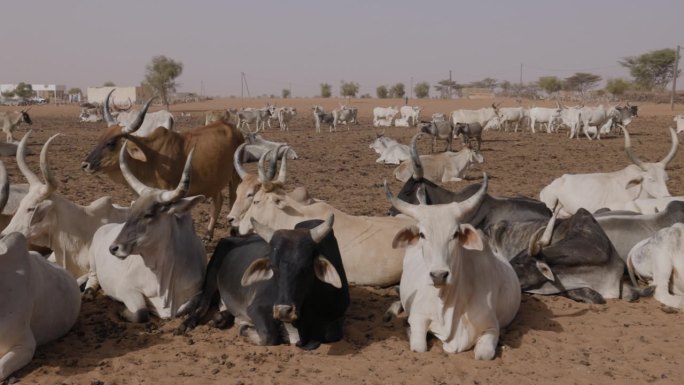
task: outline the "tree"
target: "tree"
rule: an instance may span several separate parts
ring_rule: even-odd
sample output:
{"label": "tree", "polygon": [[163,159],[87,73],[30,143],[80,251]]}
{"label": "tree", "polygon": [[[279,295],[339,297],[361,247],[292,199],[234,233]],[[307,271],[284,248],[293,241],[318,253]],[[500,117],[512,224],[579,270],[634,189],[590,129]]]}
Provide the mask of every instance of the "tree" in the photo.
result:
{"label": "tree", "polygon": [[429,93],[430,87],[429,83],[425,82],[420,82],[415,85],[414,90],[415,96],[420,99],[421,99],[429,97]]}
{"label": "tree", "polygon": [[387,87],[383,85],[376,87],[376,94],[377,98],[384,99],[388,97],[389,93]]}
{"label": "tree", "polygon": [[23,83],[25,82],[20,82],[16,87],[14,91],[13,91],[16,96],[22,98],[28,98],[32,96],[33,92],[31,84]]}
{"label": "tree", "polygon": [[330,98],[332,95],[332,88],[330,84],[326,83],[321,83],[323,84],[320,84],[321,93],[321,97],[324,98]]}
{"label": "tree", "polygon": [[443,80],[440,80],[437,85],[434,86],[435,90],[440,93],[440,98],[445,99],[450,98],[454,92],[461,88],[455,81],[447,79]]}
{"label": "tree", "polygon": [[285,99],[289,98],[291,94],[291,91],[288,89],[282,89],[282,98]]}
{"label": "tree", "polygon": [[589,90],[597,86],[601,80],[601,76],[589,73],[578,72],[572,76],[565,79],[565,88],[568,90],[576,91],[583,95]]}
{"label": "tree", "polygon": [[15,94],[13,90],[7,90],[9,91],[4,91],[0,93],[0,95],[6,98],[11,98],[15,96]]}
{"label": "tree", "polygon": [[506,81],[502,81],[499,85],[501,88],[503,96],[507,96],[510,94],[512,87],[512,85],[510,81],[504,80]]}
{"label": "tree", "polygon": [[[639,56],[627,57],[618,62],[623,66],[629,69],[631,75],[634,79],[635,84],[641,88],[648,90],[663,90],[673,78],[674,74],[674,63],[677,54],[674,49],[662,49],[648,52]],[[679,70],[677,76],[682,72]]]}
{"label": "tree", "polygon": [[340,95],[344,97],[356,97],[356,95],[359,91],[360,87],[358,83],[350,82],[345,82],[344,79],[341,83]]}
{"label": "tree", "polygon": [[617,78],[615,79],[609,79],[606,84],[605,91],[615,96],[619,96],[623,94],[627,90],[631,87],[631,83],[621,78]]}
{"label": "tree", "polygon": [[102,86],[105,87],[114,87],[116,86],[114,82],[110,81],[105,81],[107,82],[104,82]]}
{"label": "tree", "polygon": [[554,76],[547,76],[543,77],[539,77],[538,84],[540,88],[550,95],[561,90],[563,85],[561,80]]}
{"label": "tree", "polygon": [[405,95],[405,87],[403,83],[397,83],[391,87],[389,91],[390,97],[395,98],[403,98]]}
{"label": "tree", "polygon": [[174,80],[181,75],[183,70],[183,64],[167,57],[163,55],[152,57],[152,61],[146,66],[145,82],[153,89],[154,89],[161,98],[162,102],[168,110],[169,103],[168,98],[170,93],[175,92],[177,84]]}
{"label": "tree", "polygon": [[497,83],[496,79],[486,77],[485,79],[471,83],[469,87],[482,88],[486,88],[492,90],[496,87]]}
{"label": "tree", "polygon": [[80,88],[74,87],[69,89],[68,94],[72,95],[73,94],[82,94],[82,90]]}

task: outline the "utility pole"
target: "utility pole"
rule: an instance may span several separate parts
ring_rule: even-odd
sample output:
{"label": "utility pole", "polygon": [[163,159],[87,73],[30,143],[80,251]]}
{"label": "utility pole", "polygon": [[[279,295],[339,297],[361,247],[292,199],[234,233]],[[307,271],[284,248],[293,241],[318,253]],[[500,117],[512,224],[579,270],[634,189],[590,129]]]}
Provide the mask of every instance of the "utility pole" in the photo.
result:
{"label": "utility pole", "polygon": [[452,70],[449,70],[449,84],[448,88],[449,92],[449,99],[453,98],[452,97]]}
{"label": "utility pole", "polygon": [[203,97],[205,93],[204,84],[203,80],[201,80],[200,85],[200,96]]}
{"label": "utility pole", "polygon": [[244,72],[241,72],[241,96],[243,107],[244,105]]}
{"label": "utility pole", "polygon": [[676,51],[673,76],[672,86],[671,99],[670,104],[671,110],[674,110],[674,106],[676,91],[676,86],[678,71],[679,57],[680,47],[678,44]]}
{"label": "utility pole", "polygon": [[412,100],[414,96],[413,93],[413,77],[411,77],[410,80],[410,92],[409,94],[411,98]]}
{"label": "utility pole", "polygon": [[291,83],[288,83],[288,87],[290,95],[289,97],[292,98],[293,96],[292,92],[292,88]]}
{"label": "utility pole", "polygon": [[523,63],[521,63],[520,66],[520,71],[519,86],[522,91],[523,79]]}

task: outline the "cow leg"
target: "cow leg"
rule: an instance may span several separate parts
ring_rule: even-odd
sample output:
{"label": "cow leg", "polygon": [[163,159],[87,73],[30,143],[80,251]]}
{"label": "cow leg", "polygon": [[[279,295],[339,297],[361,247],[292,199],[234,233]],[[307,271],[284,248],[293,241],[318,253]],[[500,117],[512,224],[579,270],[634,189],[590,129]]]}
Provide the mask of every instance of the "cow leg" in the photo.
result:
{"label": "cow leg", "polygon": [[397,317],[404,311],[401,301],[394,301],[388,308],[385,312],[383,318],[383,322],[387,322],[391,321],[394,317]]}
{"label": "cow leg", "polygon": [[276,345],[280,343],[280,335],[278,323],[273,318],[273,306],[254,306],[250,305],[247,309],[247,316],[253,321],[254,325],[246,330],[241,329],[240,334],[248,337],[255,345]]}
{"label": "cow leg", "polygon": [[579,302],[590,304],[605,304],[606,302],[602,295],[594,290],[590,288],[581,288],[568,290],[561,294],[572,300]]}
{"label": "cow leg", "polygon": [[498,323],[495,319],[496,326],[486,330],[483,334],[478,340],[474,348],[474,358],[477,360],[492,360],[496,353],[496,349],[499,338],[499,332]]}
{"label": "cow leg", "polygon": [[325,328],[323,336],[323,340],[328,343],[340,341],[343,337],[343,331],[344,317],[339,317],[339,318],[330,322],[329,324],[325,325]]}
{"label": "cow leg", "polygon": [[[213,202],[212,205],[212,212],[208,226],[207,233],[204,238],[204,241],[209,242],[213,239],[213,234],[217,219],[219,216],[223,201],[222,193],[221,195],[220,191],[216,196],[212,197]],[[233,183],[231,182],[229,189],[230,189],[229,196],[230,201],[234,202],[235,197],[233,191],[232,193],[233,188],[232,187]]]}
{"label": "cow leg", "polygon": [[118,314],[123,319],[133,323],[143,323],[149,321],[149,310],[147,309],[145,299],[141,293],[133,290],[129,290],[122,294],[124,307]]}
{"label": "cow leg", "polygon": [[7,378],[13,373],[25,366],[31,361],[35,352],[36,342],[34,337],[27,325],[21,327],[25,329],[21,336],[18,336],[17,341],[0,360],[0,381],[1,381]]}
{"label": "cow leg", "polygon": [[95,295],[100,286],[96,273],[92,269],[92,263],[91,265],[91,271],[88,275],[86,282],[84,291],[82,297],[82,301],[92,301],[95,297]]}
{"label": "cow leg", "polygon": [[418,352],[427,352],[427,340],[428,328],[430,321],[429,319],[419,316],[410,316],[408,321],[410,326],[408,331],[410,342],[410,347],[411,351]]}
{"label": "cow leg", "polygon": [[653,266],[653,282],[656,287],[654,295],[655,299],[667,306],[679,309],[684,311],[684,297],[672,295],[670,292],[670,284],[674,273],[671,257],[665,257],[665,254],[654,257]]}

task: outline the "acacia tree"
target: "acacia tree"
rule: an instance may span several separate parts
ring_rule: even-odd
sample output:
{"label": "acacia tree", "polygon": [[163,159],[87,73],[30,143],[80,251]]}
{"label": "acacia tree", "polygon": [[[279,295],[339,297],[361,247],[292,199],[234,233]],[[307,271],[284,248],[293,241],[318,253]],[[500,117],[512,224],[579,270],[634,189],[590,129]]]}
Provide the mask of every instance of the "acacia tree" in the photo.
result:
{"label": "acacia tree", "polygon": [[389,93],[387,88],[385,85],[381,85],[376,88],[376,94],[377,98],[384,99],[388,97]]}
{"label": "acacia tree", "polygon": [[360,87],[358,83],[352,82],[348,82],[342,81],[341,84],[340,95],[344,97],[356,97],[356,95],[359,91]]}
{"label": "acacia tree", "polygon": [[69,89],[68,94],[72,95],[73,94],[82,94],[82,90],[80,88],[74,87]]}
{"label": "acacia tree", "polygon": [[286,99],[290,97],[291,95],[291,91],[288,89],[282,89],[281,94],[283,99]]}
{"label": "acacia tree", "polygon": [[107,81],[103,83],[102,87],[114,87],[116,86],[114,82],[110,81]]}
{"label": "acacia tree", "polygon": [[150,63],[146,66],[145,82],[161,97],[163,103],[168,110],[169,104],[168,98],[170,93],[175,92],[177,84],[174,80],[183,73],[183,64],[167,57],[163,55],[153,57]]}
{"label": "acacia tree", "polygon": [[561,90],[563,85],[561,80],[554,76],[545,76],[539,78],[538,83],[539,87],[543,90],[550,95]]}
{"label": "acacia tree", "polygon": [[[643,89],[650,90],[656,89],[662,91],[673,78],[674,74],[674,62],[678,53],[673,49],[662,49],[648,52],[639,56],[627,57],[618,62],[623,66],[629,69],[631,75],[634,79],[635,84]],[[676,74],[679,76],[681,70]]]}
{"label": "acacia tree", "polygon": [[609,79],[606,84],[605,91],[615,96],[621,96],[632,85],[627,81],[621,78],[617,78],[615,79]]}
{"label": "acacia tree", "polygon": [[332,95],[332,87],[330,84],[326,83],[322,83],[321,85],[320,83],[320,93],[322,98],[330,98]]}
{"label": "acacia tree", "polygon": [[397,83],[391,87],[389,91],[390,95],[390,97],[395,98],[403,98],[405,95],[405,87],[403,83]]}
{"label": "acacia tree", "polygon": [[414,90],[416,97],[420,99],[429,97],[429,93],[430,87],[429,83],[425,82],[420,82],[415,85]]}
{"label": "acacia tree", "polygon": [[16,87],[14,91],[13,91],[16,96],[22,98],[28,98],[32,96],[33,94],[32,85],[24,82],[20,82]]}
{"label": "acacia tree", "polygon": [[576,91],[583,95],[589,90],[597,86],[601,80],[601,76],[589,73],[577,72],[573,76],[566,78],[564,84],[566,89],[569,90]]}
{"label": "acacia tree", "polygon": [[440,93],[440,98],[446,99],[451,97],[453,92],[456,91],[456,92],[462,87],[452,80],[447,79],[443,80],[440,80],[437,85],[433,86],[436,91]]}

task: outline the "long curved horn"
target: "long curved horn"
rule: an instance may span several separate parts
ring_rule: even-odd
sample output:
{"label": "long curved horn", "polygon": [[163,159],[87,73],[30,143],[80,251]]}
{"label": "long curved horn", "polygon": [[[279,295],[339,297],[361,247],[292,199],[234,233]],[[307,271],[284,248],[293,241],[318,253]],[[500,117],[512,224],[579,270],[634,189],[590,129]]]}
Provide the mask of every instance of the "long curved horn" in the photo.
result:
{"label": "long curved horn", "polygon": [[415,219],[418,213],[417,206],[394,197],[389,188],[386,179],[384,181],[384,189],[386,197],[393,207],[397,209],[398,211]]}
{"label": "long curved horn", "polygon": [[257,165],[258,177],[259,181],[263,184],[270,182],[270,179],[267,178],[266,173],[264,167],[265,160],[271,151],[270,149],[262,154],[259,160]]}
{"label": "long curved horn", "polygon": [[233,163],[234,167],[238,174],[242,181],[244,178],[249,174],[244,169],[241,164],[241,160],[242,154],[246,145],[246,143],[242,143],[236,150],[233,157]]}
{"label": "long curved horn", "polygon": [[58,133],[49,138],[44,144],[40,154],[40,166],[41,172],[50,192],[55,191],[58,185],[57,181],[49,166],[48,157],[48,150],[51,143],[57,136],[62,134]]}
{"label": "long curved horn", "polygon": [[194,147],[188,155],[185,164],[182,174],[181,178],[177,187],[173,190],[167,190],[163,192],[160,196],[160,201],[167,203],[172,203],[177,201],[181,199],[186,195],[189,190],[191,180],[192,164],[192,159],[194,151]]}
{"label": "long curved horn", "polygon": [[486,194],[488,186],[488,177],[486,173],[483,173],[483,182],[481,187],[476,193],[466,200],[462,202],[455,202],[451,204],[453,208],[457,208],[459,212],[459,217],[463,218],[470,217],[470,214],[476,210],[480,205]]}
{"label": "long curved horn", "polygon": [[24,136],[21,140],[19,144],[17,149],[16,156],[17,165],[19,169],[31,186],[32,185],[37,184],[41,184],[40,180],[35,173],[32,172],[26,163],[25,156],[26,149],[26,145],[29,135],[33,132],[30,129]]}
{"label": "long curved horn", "polygon": [[639,159],[633,151],[631,145],[631,141],[629,133],[624,126],[622,127],[624,135],[625,141],[625,151],[627,155],[633,163],[639,167],[643,171],[647,171],[645,164]]}
{"label": "long curved horn", "polygon": [[[531,238],[528,249],[528,254],[533,257],[539,254],[544,247],[548,246],[551,242],[556,220],[558,215],[560,211],[563,206],[559,201],[556,201],[553,212],[552,216],[549,220],[548,224],[544,227],[542,227],[535,232]],[[540,236],[543,228],[543,233],[540,238]]]}
{"label": "long curved horn", "polygon": [[2,161],[0,161],[0,213],[3,210],[9,198],[9,192],[10,186],[7,171]]}
{"label": "long curved horn", "polygon": [[129,185],[139,196],[152,189],[152,188],[144,184],[132,173],[128,167],[125,154],[127,140],[122,146],[119,156],[120,167],[122,174]]}
{"label": "long curved horn", "polygon": [[413,168],[413,172],[412,177],[415,180],[419,180],[423,179],[424,175],[424,170],[417,151],[416,146],[416,139],[422,136],[421,132],[413,136],[409,149],[410,149],[410,157],[412,164]]}
{"label": "long curved horn", "polygon": [[108,126],[112,126],[116,124],[117,122],[112,116],[109,108],[109,104],[110,98],[115,89],[112,89],[107,95],[105,98],[103,106],[103,111],[105,122],[106,122]]}
{"label": "long curved horn", "polygon": [[675,130],[671,127],[669,128],[671,136],[672,146],[668,154],[659,162],[662,164],[667,165],[673,160],[677,153],[678,149],[678,143],[679,145],[678,137]]}
{"label": "long curved horn", "polygon": [[138,130],[142,124],[144,120],[145,116],[150,105],[153,100],[157,98],[154,96],[146,102],[141,110],[133,121],[127,126],[122,129],[122,134],[129,134]]}
{"label": "long curved horn", "polygon": [[286,181],[287,175],[287,156],[288,152],[292,149],[288,146],[286,146],[286,148],[284,152],[281,160],[281,164],[278,176],[277,181],[280,185],[284,185]]}
{"label": "long curved horn", "polygon": [[310,234],[315,243],[319,243],[332,229],[334,221],[334,214],[330,213],[323,223],[320,224],[314,228],[310,230]]}
{"label": "long curved horn", "polygon": [[278,159],[281,148],[287,146],[283,144],[277,146],[275,151],[273,152],[271,157],[269,157],[269,165],[268,174],[267,176],[269,181],[272,181],[274,178]]}
{"label": "long curved horn", "polygon": [[126,100],[128,100],[128,103],[126,107],[124,108],[115,105],[116,109],[120,111],[127,111],[131,109],[133,105],[132,101],[131,101],[130,97]]}

